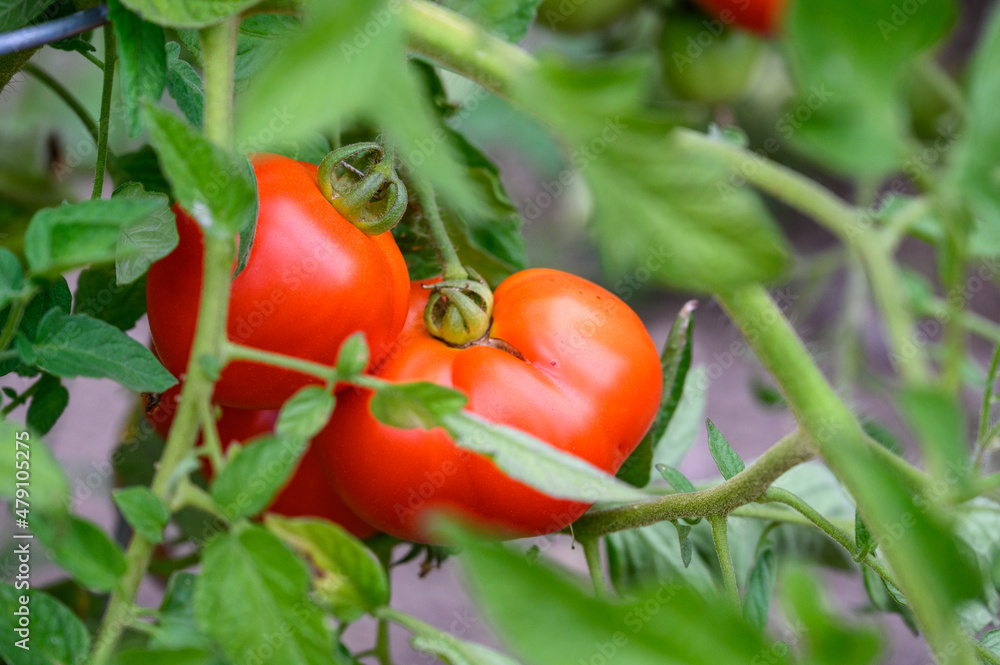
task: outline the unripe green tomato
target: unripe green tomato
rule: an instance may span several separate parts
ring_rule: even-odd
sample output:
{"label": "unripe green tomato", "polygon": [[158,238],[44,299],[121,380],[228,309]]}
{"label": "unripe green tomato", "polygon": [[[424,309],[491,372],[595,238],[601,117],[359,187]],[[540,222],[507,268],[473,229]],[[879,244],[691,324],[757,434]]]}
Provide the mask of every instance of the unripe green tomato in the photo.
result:
{"label": "unripe green tomato", "polygon": [[744,32],[729,29],[720,20],[707,18],[696,14],[672,14],[668,18],[661,37],[660,46],[662,72],[667,85],[679,98],[714,104],[730,103],[743,96],[760,61],[763,49],[761,41]]}
{"label": "unripe green tomato", "polygon": [[641,0],[543,0],[537,11],[537,18],[540,23],[551,29],[563,32],[578,33],[599,30],[631,12],[640,4]]}

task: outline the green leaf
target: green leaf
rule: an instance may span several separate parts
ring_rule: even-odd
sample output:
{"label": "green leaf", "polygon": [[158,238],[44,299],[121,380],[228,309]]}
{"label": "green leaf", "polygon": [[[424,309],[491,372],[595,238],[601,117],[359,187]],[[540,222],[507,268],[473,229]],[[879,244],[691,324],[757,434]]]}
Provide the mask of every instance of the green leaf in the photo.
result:
{"label": "green leaf", "polygon": [[157,623],[157,630],[151,637],[148,647],[181,651],[189,649],[206,650],[213,649],[214,645],[208,636],[199,629],[195,616],[194,603],[197,576],[187,572],[176,572],[171,575],[159,609],[159,619]]}
{"label": "green leaf", "polygon": [[[441,4],[445,7],[469,18],[482,26],[488,31],[510,42],[516,43],[525,37],[531,24],[534,20],[540,0],[444,0]],[[574,5],[574,10],[579,8]]]}
{"label": "green leaf", "polygon": [[0,247],[0,310],[8,303],[19,296],[24,284],[23,270],[16,255],[5,247]]}
{"label": "green leaf", "polygon": [[690,370],[678,405],[665,432],[655,450],[654,464],[665,464],[676,467],[683,461],[692,446],[699,431],[703,426],[708,384],[704,366],[695,366]]}
{"label": "green leaf", "polygon": [[282,405],[277,421],[275,431],[279,437],[307,441],[311,439],[325,426],[333,411],[335,404],[335,397],[324,388],[316,386],[308,386],[299,390]]}
{"label": "green leaf", "polygon": [[135,392],[161,392],[177,383],[176,379],[161,365],[146,347],[113,326],[85,315],[67,315],[57,308],[49,311],[41,321],[32,349],[37,356],[37,364],[43,370],[61,377],[84,376],[98,378],[110,378]]}
{"label": "green leaf", "polygon": [[[86,627],[70,609],[49,595],[37,589],[18,589],[3,583],[0,587],[0,629],[5,637],[0,643],[0,655],[8,665],[49,665],[81,663],[86,659],[90,646],[90,635]],[[29,627],[20,626],[21,617],[29,617]],[[26,604],[21,603],[22,598],[28,599]]]}
{"label": "green leaf", "polygon": [[965,484],[967,473],[967,463],[965,421],[961,408],[955,399],[947,391],[936,388],[908,387],[901,391],[898,398],[901,412],[912,428],[921,446],[931,472],[937,478],[953,485],[956,492]]}
{"label": "green leaf", "polygon": [[266,527],[291,547],[306,554],[324,575],[317,585],[321,594],[331,604],[336,615],[344,621],[354,621],[364,614],[388,603],[389,599],[389,583],[385,572],[373,554],[359,541],[337,524],[310,518],[289,519],[275,515],[268,515],[264,522]]}
{"label": "green leaf", "polygon": [[109,171],[117,182],[126,183],[119,188],[128,186],[130,182],[139,183],[149,192],[156,192],[170,195],[170,187],[163,175],[155,152],[150,145],[144,145],[138,149],[131,152],[116,154],[116,159],[108,164]]}
{"label": "green leaf", "polygon": [[728,480],[746,468],[743,461],[730,445],[722,434],[711,421],[707,419],[708,439],[709,449],[711,454],[724,478]]}
{"label": "green leaf", "polygon": [[256,221],[258,206],[255,179],[248,159],[228,152],[211,143],[192,127],[163,109],[147,104],[145,108],[146,122],[150,129],[151,143],[156,151],[165,176],[170,183],[179,203],[203,229],[207,233],[226,239]]}
{"label": "green leaf", "polygon": [[[293,141],[316,131],[330,130],[333,119],[354,118],[370,122],[396,147],[397,158],[410,169],[419,169],[445,200],[463,207],[473,207],[477,201],[461,168],[454,162],[455,149],[448,136],[435,127],[430,109],[407,65],[403,41],[403,21],[399,17],[400,5],[380,0],[365,3],[327,2],[309,4],[302,31],[281,42],[279,54],[255,78],[246,91],[237,124],[237,141],[255,145],[264,144],[264,136],[280,137],[283,142]],[[386,105],[383,90],[392,90],[392,103]],[[336,85],[316,85],[316,81],[336,81]],[[311,90],[309,95],[300,94],[302,90]]]}
{"label": "green leaf", "polygon": [[142,126],[139,111],[141,101],[157,102],[163,93],[167,78],[164,31],[160,26],[146,22],[123,6],[119,0],[109,0],[108,15],[113,25],[118,51],[118,62],[122,96],[129,135],[134,138],[140,133]]}
{"label": "green leaf", "polygon": [[[253,77],[280,52],[289,39],[294,39],[301,31],[301,22],[297,17],[283,14],[254,14],[243,18],[239,27],[234,68],[234,92],[239,93],[245,91]],[[197,30],[183,29],[177,32],[184,44],[192,53],[198,62],[202,62],[201,42]],[[328,147],[323,154],[330,151]]]}
{"label": "green leaf", "polygon": [[519,665],[518,661],[478,644],[458,639],[455,635],[441,631],[419,620],[399,612],[393,612],[392,620],[413,633],[411,645],[416,650],[436,657],[449,665]]}
{"label": "green leaf", "polygon": [[69,484],[64,471],[48,447],[37,433],[6,420],[0,420],[0,436],[7,444],[0,447],[0,477],[8,480],[0,486],[0,497],[8,501],[15,510],[26,508],[22,503],[16,502],[16,482],[30,482],[28,501],[32,512],[38,519],[55,523],[67,515],[67,507],[70,503]]}
{"label": "green leaf", "polygon": [[995,655],[1000,659],[1000,629],[996,630],[993,630],[983,635],[980,642]]}
{"label": "green leaf", "polygon": [[875,628],[851,625],[827,607],[823,594],[814,576],[803,570],[796,570],[785,577],[783,585],[786,613],[801,623],[800,644],[803,650],[802,661],[815,665],[839,665],[846,663],[861,665],[874,662],[880,651],[880,641]]}
{"label": "green leaf", "polygon": [[467,398],[459,392],[428,382],[415,382],[403,384],[391,384],[380,387],[376,392],[370,403],[371,412],[379,421],[392,426],[405,429],[414,428],[429,429],[440,425],[445,416],[460,412],[467,402]]}
{"label": "green leaf", "polygon": [[634,665],[715,665],[721,663],[749,662],[769,648],[762,638],[715,594],[708,601],[686,585],[666,581],[624,602],[610,602],[594,598],[582,590],[580,585],[538,562],[532,564],[502,547],[488,547],[463,541],[462,563],[474,597],[489,617],[505,644],[528,663],[539,665],[576,665],[581,661],[588,662],[598,654],[607,660]]}
{"label": "green leaf", "polygon": [[629,57],[579,70],[549,57],[533,74],[519,81],[515,97],[562,131],[573,167],[586,178],[595,199],[594,230],[605,265],[616,274],[634,280],[637,275],[649,274],[654,282],[686,290],[718,292],[750,282],[774,280],[784,272],[790,259],[786,243],[758,197],[749,188],[732,186],[738,175],[703,151],[687,147],[674,130],[678,119],[656,116],[643,109],[650,62]]}
{"label": "green leaf", "polygon": [[621,479],[638,487],[644,487],[649,483],[656,447],[661,440],[680,402],[691,360],[691,343],[693,328],[693,312],[697,303],[690,300],[681,310],[672,325],[661,355],[661,366],[663,373],[663,391],[658,412],[649,430],[636,449],[627,459],[617,475]]}
{"label": "green leaf", "polygon": [[982,579],[982,589],[978,597],[960,606],[959,614],[963,629],[975,635],[994,623],[1000,610],[1000,594],[994,579],[993,568],[1000,559],[1000,503],[981,497],[964,504],[957,520],[956,530],[968,558],[977,563]]}
{"label": "green leaf", "polygon": [[120,285],[117,280],[114,266],[107,264],[86,269],[79,275],[75,297],[74,313],[88,315],[95,319],[103,321],[123,331],[131,330],[140,318],[146,313],[146,282],[144,276],[134,282]]}
{"label": "green leaf", "polygon": [[131,201],[119,199],[97,199],[40,210],[33,216],[25,235],[25,255],[32,273],[39,274],[59,272],[87,264],[108,261],[115,259],[115,247],[121,230],[139,222],[156,211],[159,203],[152,201]]}
{"label": "green leaf", "polygon": [[696,489],[689,479],[677,469],[668,465],[661,464],[656,467],[663,477],[671,486],[676,492],[683,493],[694,492]]}
{"label": "green leaf", "polygon": [[159,543],[163,541],[163,531],[170,519],[170,512],[164,504],[149,488],[142,486],[134,486],[112,490],[112,497],[126,521],[137,533],[150,542]]}
{"label": "green leaf", "polygon": [[183,28],[201,28],[218,23],[227,18],[238,14],[261,0],[123,0],[123,4],[146,20],[166,27]]}
{"label": "green leaf", "polygon": [[696,552],[689,537],[684,538],[690,549],[691,557],[685,562],[684,546],[678,546],[681,533],[679,528],[668,522],[662,522],[646,527],[609,534],[605,537],[608,560],[609,578],[615,589],[622,595],[633,595],[653,587],[674,583],[688,585],[702,595],[709,598],[715,597],[716,587],[712,571],[701,554]]}
{"label": "green leaf", "polygon": [[26,425],[41,435],[46,434],[53,426],[67,406],[69,398],[69,393],[58,378],[49,374],[43,374],[34,388],[34,392],[26,414]]}
{"label": "green leaf", "polygon": [[[333,640],[325,626],[323,614],[309,597],[309,575],[304,563],[290,552],[278,538],[259,526],[245,525],[233,531],[221,534],[206,545],[202,557],[202,573],[197,581],[195,593],[195,612],[199,625],[220,644],[229,661],[243,663],[247,653],[270,653],[269,661],[286,665],[317,665],[330,662]],[[238,591],[240,602],[233,602],[233,593]]]}
{"label": "green leaf", "polygon": [[[991,16],[983,29],[977,49],[968,71],[967,110],[955,150],[949,178],[966,198],[978,221],[979,242],[970,242],[969,251],[975,251],[977,247],[992,246],[994,256],[1000,249],[1000,173],[997,166],[1000,162],[1000,123],[996,111],[996,101],[1000,96],[1000,79],[996,76],[1000,63],[1000,8],[994,7]],[[991,242],[982,242],[987,237]]]}
{"label": "green leaf", "polygon": [[198,74],[187,61],[180,59],[180,46],[175,42],[168,42],[166,46],[167,64],[166,87],[169,94],[175,101],[178,107],[189,123],[194,127],[200,129],[203,123],[204,91],[202,82]]}
{"label": "green leaf", "polygon": [[359,332],[351,335],[342,343],[337,355],[337,371],[339,376],[346,378],[357,376],[365,371],[370,359],[370,354],[364,333]]}
{"label": "green leaf", "polygon": [[648,495],[606,473],[579,457],[558,449],[520,430],[491,423],[472,413],[462,412],[443,416],[441,422],[458,446],[488,457],[505,474],[549,496],[592,503],[597,501],[624,502],[641,500]]}
{"label": "green leaf", "polygon": [[96,591],[111,591],[127,568],[122,551],[99,527],[89,521],[70,515],[66,520],[35,519],[31,523],[31,529],[46,548],[53,562],[86,587]]}
{"label": "green leaf", "polygon": [[211,484],[211,494],[226,514],[234,518],[255,515],[264,510],[287,482],[298,465],[307,448],[307,440],[273,436],[262,436],[251,442],[230,460]]}
{"label": "green leaf", "polygon": [[116,280],[119,285],[129,284],[137,281],[148,269],[151,264],[171,253],[178,243],[175,216],[171,209],[168,197],[158,192],[147,192],[141,183],[127,182],[116,189],[112,196],[113,199],[155,202],[159,205],[154,211],[139,221],[122,230],[118,238],[116,253]]}
{"label": "green leaf", "polygon": [[686,524],[682,524],[675,520],[673,522],[677,532],[682,561],[685,568],[690,567],[693,555],[693,545],[689,536],[692,530],[691,526]]}
{"label": "green leaf", "polygon": [[748,622],[763,633],[767,625],[772,595],[777,572],[777,561],[773,549],[767,548],[760,554],[754,567],[751,571],[744,594],[743,603],[744,616]]}
{"label": "green leaf", "polygon": [[900,167],[908,154],[906,111],[902,82],[905,71],[918,57],[941,39],[954,22],[956,8],[952,0],[935,0],[923,3],[909,13],[895,0],[874,0],[858,5],[812,0],[798,0],[791,6],[786,22],[786,30],[798,95],[790,103],[787,115],[776,125],[779,134],[825,165],[854,176],[877,177]]}

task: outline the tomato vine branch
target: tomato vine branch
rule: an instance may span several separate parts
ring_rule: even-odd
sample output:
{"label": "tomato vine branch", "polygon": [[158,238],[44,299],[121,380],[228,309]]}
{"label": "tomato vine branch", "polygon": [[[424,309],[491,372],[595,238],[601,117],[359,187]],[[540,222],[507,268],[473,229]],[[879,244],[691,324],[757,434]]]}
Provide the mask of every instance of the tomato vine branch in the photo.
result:
{"label": "tomato vine branch", "polygon": [[727,514],[738,507],[751,503],[761,496],[773,482],[791,468],[811,458],[814,451],[806,438],[798,430],[781,439],[743,471],[717,486],[696,492],[672,494],[645,501],[587,513],[574,523],[574,530],[580,540],[627,529],[636,528],[674,519],[706,517],[715,514]]}
{"label": "tomato vine branch", "polygon": [[105,52],[102,94],[102,98],[97,141],[97,156],[95,168],[95,177],[91,199],[97,199],[101,197],[107,161],[108,147],[107,148],[115,67],[116,61],[116,43],[113,26],[109,23],[104,25],[103,31]]}
{"label": "tomato vine branch", "polygon": [[[215,379],[204,370],[203,356],[222,360],[230,295],[230,271],[235,255],[235,241],[205,233],[201,300],[190,357],[176,415],[151,484],[151,491],[169,506],[180,483],[174,483],[176,469],[194,447],[201,423],[199,404],[209,404]],[[206,110],[210,107],[215,110],[205,116],[205,135],[221,145],[231,146],[232,125],[231,120],[233,66],[238,16],[203,31],[203,50],[206,67]],[[106,665],[112,660],[116,646],[133,612],[133,604],[139,586],[149,567],[155,545],[135,532],[125,552],[126,570],[113,591],[97,634],[89,665]],[[110,48],[106,61],[106,81],[113,73],[114,51]]]}
{"label": "tomato vine branch", "polygon": [[578,540],[582,547],[590,576],[592,581],[596,598],[605,599],[608,595],[607,588],[607,583],[604,574],[600,553],[600,539],[595,537]]}

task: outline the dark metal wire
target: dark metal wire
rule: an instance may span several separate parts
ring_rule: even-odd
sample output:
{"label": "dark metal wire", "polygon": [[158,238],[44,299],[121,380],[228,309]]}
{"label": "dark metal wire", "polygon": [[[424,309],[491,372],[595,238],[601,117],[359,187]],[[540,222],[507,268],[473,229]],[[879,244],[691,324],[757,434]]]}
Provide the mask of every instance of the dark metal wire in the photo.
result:
{"label": "dark metal wire", "polygon": [[108,9],[106,3],[96,7],[75,13],[65,17],[35,25],[31,25],[4,33],[0,33],[0,56],[37,47],[73,36],[100,26],[108,22]]}

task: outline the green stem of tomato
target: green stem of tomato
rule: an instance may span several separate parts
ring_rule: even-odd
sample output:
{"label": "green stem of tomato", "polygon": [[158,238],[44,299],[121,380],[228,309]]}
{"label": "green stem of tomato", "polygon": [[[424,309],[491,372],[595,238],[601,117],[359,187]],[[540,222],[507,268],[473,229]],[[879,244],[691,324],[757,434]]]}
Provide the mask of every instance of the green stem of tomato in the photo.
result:
{"label": "green stem of tomato", "polygon": [[607,598],[608,592],[600,554],[600,538],[594,537],[579,540],[582,547],[590,576],[592,581],[596,597],[602,599]]}
{"label": "green stem of tomato", "polygon": [[[151,484],[152,492],[170,506],[182,479],[177,477],[177,470],[181,462],[190,455],[197,439],[201,420],[199,404],[209,404],[215,379],[204,371],[203,357],[222,359],[230,297],[230,272],[236,249],[234,241],[205,234],[201,302],[184,385],[178,404],[177,412]],[[206,104],[205,132],[208,137],[223,146],[231,145],[232,126],[231,119],[233,67],[237,18],[231,18],[220,25],[204,30],[210,35],[203,42],[203,58],[205,62]],[[149,567],[154,545],[135,532],[125,552],[126,571],[112,592],[95,641],[89,665],[107,665],[112,659],[119,640],[135,613],[133,604],[137,590]],[[106,76],[113,72],[114,52],[112,47],[106,57]]]}
{"label": "green stem of tomato", "polygon": [[803,515],[810,522],[822,530],[851,554],[852,558],[870,566],[877,573],[886,580],[895,585],[895,581],[891,573],[880,560],[870,553],[863,557],[858,557],[861,553],[852,537],[844,530],[834,524],[815,509],[795,494],[782,488],[771,487],[764,497],[765,501],[781,503],[794,509]]}
{"label": "green stem of tomato", "polygon": [[206,138],[227,149],[231,149],[233,140],[232,131],[234,88],[234,69],[239,20],[239,16],[228,18],[220,23],[201,29],[200,34],[204,56],[205,102],[204,113],[204,133]]}
{"label": "green stem of tomato", "polygon": [[641,502],[587,513],[574,523],[573,529],[580,541],[600,535],[649,525],[668,520],[704,517],[714,514],[725,514],[740,506],[753,502],[762,495],[773,482],[791,468],[811,458],[813,453],[807,438],[796,431],[779,441],[743,471],[717,486],[696,492],[672,494]]}
{"label": "green stem of tomato", "polygon": [[427,0],[404,0],[401,15],[406,25],[408,48],[446,68],[460,73],[500,96],[511,98],[515,83],[524,75],[537,67],[537,61],[523,50],[491,35],[474,22]]}
{"label": "green stem of tomato", "polygon": [[[893,360],[904,380],[910,383],[925,383],[930,377],[924,354],[914,337],[915,320],[900,295],[903,290],[889,247],[869,224],[870,216],[863,215],[816,182],[791,169],[735,145],[687,129],[677,129],[674,134],[681,145],[701,154],[709,154],[743,174],[751,184],[784,203],[810,216],[840,238],[843,243],[858,255],[871,285],[874,296],[884,319]],[[755,168],[745,168],[751,163]]]}
{"label": "green stem of tomato", "polygon": [[895,538],[901,520],[908,514],[912,520],[914,505],[908,491],[901,486],[887,489],[884,472],[876,456],[877,452],[855,417],[840,399],[818,369],[796,333],[762,285],[751,285],[716,297],[741,330],[762,363],[777,381],[800,426],[815,444],[820,454],[856,500],[877,542],[887,544],[883,552],[896,575],[932,648],[953,650],[956,644],[961,644],[955,662],[972,665],[974,657],[951,612],[925,580],[926,567],[920,541],[909,540],[917,537],[910,528]]}
{"label": "green stem of tomato", "polygon": [[717,514],[707,517],[712,529],[713,537],[721,569],[725,591],[728,601],[737,611],[741,611],[741,605],[735,570],[728,541],[728,520],[726,514]]}
{"label": "green stem of tomato", "polygon": [[254,348],[226,341],[223,345],[223,356],[227,362],[236,361],[247,361],[292,370],[318,378],[330,383],[335,383],[338,379],[336,368],[318,363],[282,354]]}
{"label": "green stem of tomato", "polygon": [[219,473],[225,464],[222,446],[218,431],[217,423],[211,403],[206,401],[199,404],[199,410],[202,427],[202,447],[207,455],[214,473]]}
{"label": "green stem of tomato", "polygon": [[469,275],[462,264],[439,211],[434,190],[428,182],[420,177],[415,177],[411,185],[414,194],[418,201],[433,244],[438,253],[442,268],[442,277],[446,280],[457,280],[468,279]]}
{"label": "green stem of tomato", "polygon": [[101,197],[107,161],[107,148],[116,56],[116,42],[112,25],[109,23],[104,26],[103,31],[105,54],[101,110],[97,141],[97,158],[95,168],[95,177],[91,199],[97,199]]}

